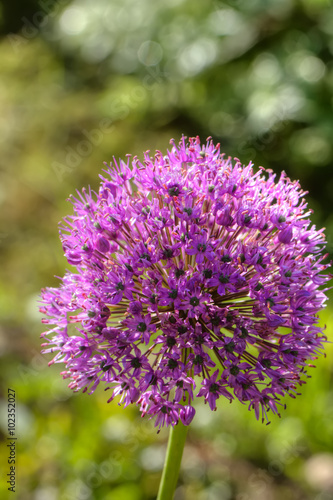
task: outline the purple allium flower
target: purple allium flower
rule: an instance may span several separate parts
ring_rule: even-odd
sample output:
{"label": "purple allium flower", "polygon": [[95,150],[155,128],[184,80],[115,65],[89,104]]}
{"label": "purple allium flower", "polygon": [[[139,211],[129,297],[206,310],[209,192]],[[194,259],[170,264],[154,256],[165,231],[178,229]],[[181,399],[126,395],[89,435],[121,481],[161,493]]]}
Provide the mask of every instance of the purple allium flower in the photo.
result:
{"label": "purple allium flower", "polygon": [[60,287],[43,289],[41,312],[46,316],[42,322],[54,326],[41,336],[50,336],[43,352],[57,353],[52,362],[65,362],[64,378],[70,378],[71,389],[93,392],[100,382],[112,392],[109,402],[118,395],[124,404],[137,403],[144,415],[156,416],[156,426],[175,425],[180,420],[188,425],[194,416],[193,399],[199,395],[214,410],[221,395],[230,401],[235,398],[266,419],[268,410],[278,414],[279,399],[286,394],[295,397],[297,386],[305,382],[307,362],[316,359],[326,339],[318,325],[317,313],[325,305],[327,288],[320,289],[328,280],[322,252],[325,243],[323,231],[311,225],[303,190],[283,173],[278,181],[271,170],[253,171],[252,165],[242,166],[238,159],[225,158],[210,139],[202,146],[198,138],[191,138],[186,145],[184,137],[177,148],[174,142],[166,157],[158,150],[153,158],[146,152],[143,163],[136,158],[107,167],[107,178],[103,177],[99,193],[85,191],[72,198],[75,215],[66,218],[61,228],[61,239],[68,262],[77,268],[75,273],[67,272]]}

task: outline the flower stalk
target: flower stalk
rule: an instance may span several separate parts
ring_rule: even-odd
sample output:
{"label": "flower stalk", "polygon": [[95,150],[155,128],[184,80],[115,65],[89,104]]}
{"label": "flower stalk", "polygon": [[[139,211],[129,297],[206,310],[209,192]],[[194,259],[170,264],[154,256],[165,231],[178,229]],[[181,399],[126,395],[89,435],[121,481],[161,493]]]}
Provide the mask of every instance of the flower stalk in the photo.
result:
{"label": "flower stalk", "polygon": [[182,457],[187,434],[188,426],[183,425],[180,420],[177,425],[171,426],[169,436],[165,461],[158,493],[157,500],[172,500],[177,484]]}

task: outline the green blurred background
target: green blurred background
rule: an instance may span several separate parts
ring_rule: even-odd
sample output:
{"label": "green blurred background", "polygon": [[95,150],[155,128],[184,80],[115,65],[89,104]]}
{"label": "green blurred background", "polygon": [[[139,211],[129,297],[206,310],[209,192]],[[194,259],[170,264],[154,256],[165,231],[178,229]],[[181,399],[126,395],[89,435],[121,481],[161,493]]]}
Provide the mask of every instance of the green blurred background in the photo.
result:
{"label": "green blurred background", "polygon": [[[227,154],[278,171],[285,170],[292,179],[300,179],[303,188],[307,190],[315,224],[327,227],[328,252],[333,253],[333,214],[331,209],[333,185],[333,5],[326,0],[211,0],[140,0],[15,1],[0,4],[0,167],[1,185],[0,268],[1,438],[6,440],[7,387],[17,391],[17,494],[8,492],[4,477],[8,471],[6,442],[1,443],[1,498],[33,500],[154,500],[157,492],[168,434],[164,429],[158,436],[150,420],[141,419],[136,408],[120,409],[116,403],[106,404],[106,394],[100,390],[92,396],[71,393],[59,374],[63,365],[47,366],[50,357],[40,355],[40,334],[43,330],[36,302],[42,286],[55,286],[67,267],[58,237],[57,222],[71,210],[68,195],[89,184],[96,189],[103,161],[151,150],[168,148],[170,138],[198,135],[204,140],[211,135]],[[176,500],[328,500],[333,498],[333,430],[332,345],[327,346],[327,358],[320,359],[311,379],[297,400],[287,400],[287,409],[268,426],[262,425],[239,403],[228,404],[221,400],[217,413],[197,404],[197,414],[189,433]],[[320,315],[332,340],[333,306]]]}

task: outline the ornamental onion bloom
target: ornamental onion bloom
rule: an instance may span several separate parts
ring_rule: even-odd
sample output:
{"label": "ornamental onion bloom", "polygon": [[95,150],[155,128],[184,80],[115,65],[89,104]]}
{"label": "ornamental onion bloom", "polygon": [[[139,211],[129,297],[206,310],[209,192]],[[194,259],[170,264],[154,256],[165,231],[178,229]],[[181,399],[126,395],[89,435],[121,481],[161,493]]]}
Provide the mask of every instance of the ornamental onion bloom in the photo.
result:
{"label": "ornamental onion bloom", "polygon": [[156,427],[178,424],[179,419],[187,426],[194,417],[193,399],[201,396],[213,411],[219,398],[237,399],[269,423],[267,412],[277,413],[281,398],[286,394],[295,397],[298,385],[305,383],[307,363],[315,359],[322,349],[325,338],[318,324],[317,314],[326,301],[325,289],[319,289],[328,279],[322,253],[325,242],[323,231],[311,224],[303,192],[297,182],[291,182],[283,171],[278,181],[271,170],[254,171],[251,163],[243,167],[239,160],[224,157],[210,139],[202,146],[198,137],[185,142],[184,136],[177,148],[175,142],[165,156],[158,150],[153,158],[147,151],[142,162],[136,157],[107,166],[98,193],[84,190],[72,199],[75,214],[64,219],[60,232],[64,253],[76,272],[67,272],[60,287],[43,289],[41,311],[45,316],[42,322],[54,326],[45,333],[44,353],[56,353],[51,363],[66,363],[63,377],[71,379],[68,387],[91,394],[101,382],[111,393],[110,402],[117,396],[125,406],[136,402],[143,415],[155,416]]}

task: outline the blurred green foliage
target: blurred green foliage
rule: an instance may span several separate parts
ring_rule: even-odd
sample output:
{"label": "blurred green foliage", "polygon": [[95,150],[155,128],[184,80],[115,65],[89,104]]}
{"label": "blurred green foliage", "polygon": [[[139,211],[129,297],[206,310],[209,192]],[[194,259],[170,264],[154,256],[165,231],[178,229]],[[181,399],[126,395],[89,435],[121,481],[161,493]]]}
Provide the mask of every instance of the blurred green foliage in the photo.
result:
{"label": "blurred green foliage", "polygon": [[[292,179],[297,178],[309,193],[314,223],[327,228],[328,250],[333,253],[333,216],[331,208],[333,184],[333,99],[333,5],[327,0],[251,0],[207,1],[193,0],[147,1],[122,0],[31,1],[16,5],[8,2],[0,10],[1,41],[0,118],[0,191],[1,213],[0,241],[1,379],[1,436],[6,439],[6,388],[14,388],[17,396],[18,465],[17,498],[24,500],[153,500],[156,496],[168,432],[157,435],[150,421],[140,418],[136,408],[120,409],[116,403],[107,405],[103,390],[92,396],[71,394],[59,374],[59,366],[47,367],[47,358],[39,354],[41,326],[37,300],[41,286],[57,286],[66,267],[57,233],[57,222],[71,210],[67,195],[89,184],[96,190],[103,161],[158,148],[165,152],[171,137],[198,135],[220,141],[225,154],[279,171],[284,169]],[[259,423],[239,402],[228,405],[222,401],[216,414],[200,405],[189,435],[176,500],[291,500],[295,499],[326,500],[333,498],[333,426],[332,347],[328,344],[327,359],[321,358],[298,399],[286,401],[287,409],[267,427]],[[1,454],[1,498],[12,498],[3,479],[8,468],[6,452]],[[327,308],[320,317],[332,339],[333,308]]]}

